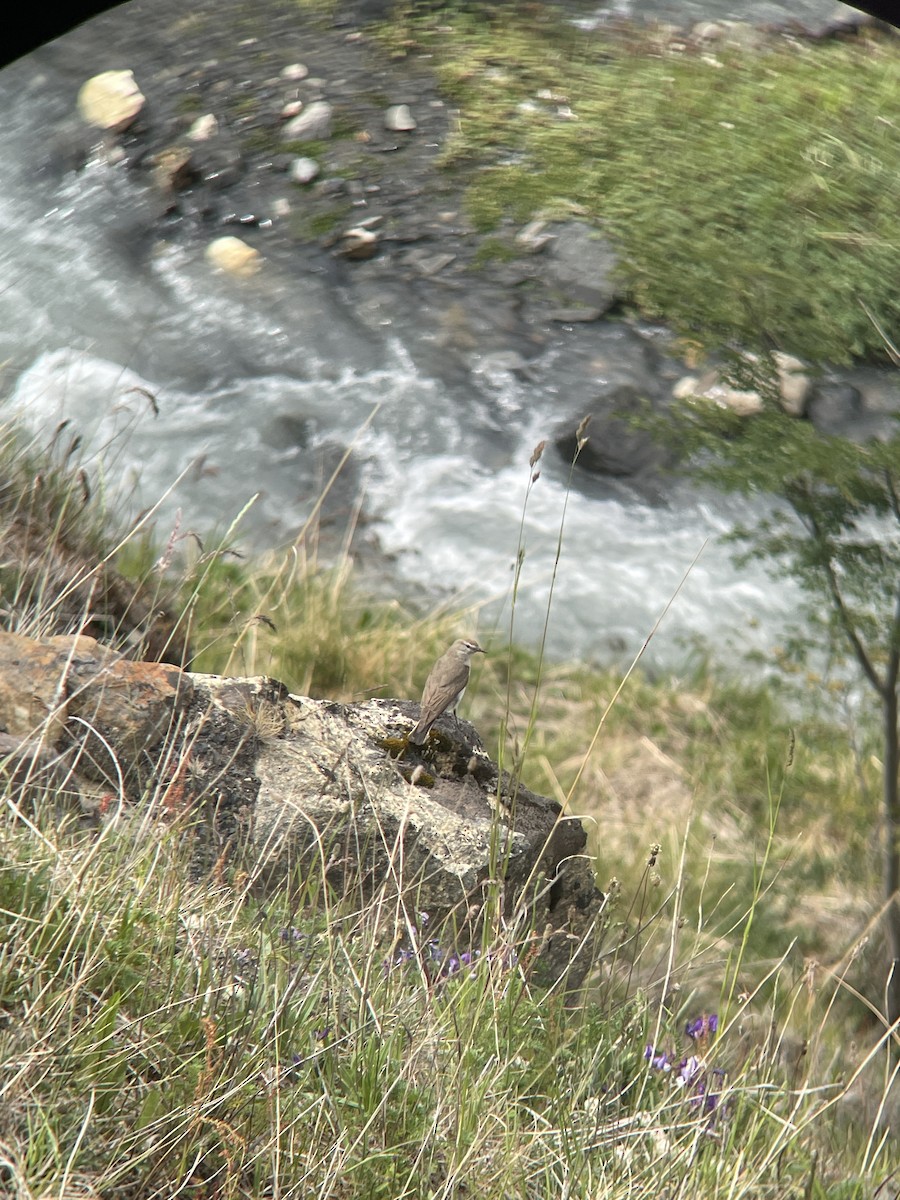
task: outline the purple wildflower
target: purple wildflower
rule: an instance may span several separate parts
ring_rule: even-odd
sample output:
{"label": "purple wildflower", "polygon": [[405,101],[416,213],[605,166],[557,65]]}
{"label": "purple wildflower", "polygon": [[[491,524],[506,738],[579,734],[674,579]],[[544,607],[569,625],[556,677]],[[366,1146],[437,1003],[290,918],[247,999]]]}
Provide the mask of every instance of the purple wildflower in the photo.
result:
{"label": "purple wildflower", "polygon": [[648,1044],[645,1049],[644,1058],[649,1061],[652,1068],[661,1071],[670,1071],[672,1067],[669,1054],[665,1051],[659,1052],[652,1044]]}
{"label": "purple wildflower", "polygon": [[699,1040],[715,1034],[718,1028],[718,1018],[717,1014],[711,1014],[708,1016],[704,1015],[690,1020],[686,1023],[685,1032],[692,1040]]}
{"label": "purple wildflower", "polygon": [[[702,1060],[694,1055],[692,1055],[680,1062],[675,1082],[677,1086],[686,1086],[690,1084],[701,1075],[703,1068]],[[699,1086],[703,1086],[701,1079]]]}
{"label": "purple wildflower", "polygon": [[[682,1089],[686,1100],[708,1117],[708,1127],[711,1128],[723,1113],[722,1094],[725,1072],[719,1068],[709,1067],[701,1053],[691,1054],[681,1059],[676,1066],[671,1054],[649,1043],[645,1046],[644,1057],[655,1071],[673,1072],[672,1082],[675,1087]],[[718,1031],[718,1018],[715,1013],[686,1022],[685,1034],[698,1045],[698,1051],[702,1051],[705,1040]]]}

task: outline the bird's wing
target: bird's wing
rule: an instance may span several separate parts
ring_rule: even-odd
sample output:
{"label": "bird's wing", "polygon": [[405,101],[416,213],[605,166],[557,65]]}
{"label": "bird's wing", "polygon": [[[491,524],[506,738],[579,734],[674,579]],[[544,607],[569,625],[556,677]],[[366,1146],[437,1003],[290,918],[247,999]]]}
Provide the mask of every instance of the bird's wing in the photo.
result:
{"label": "bird's wing", "polygon": [[468,669],[461,666],[459,670],[441,680],[430,678],[426,683],[421,704],[421,713],[441,715],[452,704],[461,691],[466,685],[468,678]]}

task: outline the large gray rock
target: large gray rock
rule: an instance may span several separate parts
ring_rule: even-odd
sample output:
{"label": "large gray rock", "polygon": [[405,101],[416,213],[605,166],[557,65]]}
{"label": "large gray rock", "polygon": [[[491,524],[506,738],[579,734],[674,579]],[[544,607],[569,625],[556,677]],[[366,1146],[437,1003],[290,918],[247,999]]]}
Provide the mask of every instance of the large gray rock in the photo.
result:
{"label": "large gray rock", "polygon": [[529,791],[491,761],[471,724],[441,717],[423,748],[409,747],[405,740],[419,713],[409,701],[376,700],[348,705],[291,695],[278,681],[193,674],[168,666],[130,661],[90,638],[36,640],[0,634],[0,726],[8,729],[7,773],[21,792],[40,773],[65,771],[68,795],[97,820],[117,819],[146,805],[191,830],[196,879],[227,858],[245,868],[258,893],[285,886],[296,872],[324,872],[330,887],[359,906],[378,899],[388,942],[393,945],[425,911],[430,937],[442,937],[460,950],[479,946],[486,921],[529,959],[533,979],[570,988],[580,985],[592,961],[601,904],[581,822],[562,813],[559,803]]}
{"label": "large gray rock", "polygon": [[565,223],[548,225],[545,232],[551,235],[540,253],[540,274],[556,302],[565,305],[585,306],[602,314],[611,308],[622,296],[622,288],[616,276],[619,259],[614,246],[600,231],[584,222],[574,221]]}
{"label": "large gray rock", "polygon": [[590,419],[585,431],[587,438],[578,455],[578,467],[594,474],[654,483],[660,471],[674,465],[676,458],[674,451],[664,443],[656,432],[636,426],[634,419],[646,416],[657,409],[641,390],[628,383],[619,383],[598,393],[596,400],[561,424],[554,439],[555,446],[565,460],[572,461],[576,450],[576,431],[581,421],[589,415]]}
{"label": "large gray rock", "polygon": [[823,434],[846,436],[847,432],[859,423],[864,411],[863,399],[859,391],[848,383],[837,381],[822,381],[814,387],[808,407],[808,415],[818,430]]}
{"label": "large gray rock", "polygon": [[535,930],[541,942],[537,976],[577,987],[589,968],[600,902],[581,822],[563,815],[558,804],[519,785],[506,771],[501,776],[470,724],[442,717],[424,749],[404,748],[404,739],[417,718],[417,705],[406,701],[376,700],[349,705],[289,695],[281,685],[269,679],[235,679],[193,675],[195,724],[191,752],[217,780],[230,771],[236,782],[229,799],[220,791],[217,838],[239,829],[248,830],[246,849],[262,886],[277,886],[300,864],[328,864],[329,883],[341,894],[359,894],[361,904],[389,883],[397,903],[384,906],[392,911],[429,914],[429,933],[449,929],[455,946],[479,944],[488,881],[503,878],[503,917],[514,928]]}

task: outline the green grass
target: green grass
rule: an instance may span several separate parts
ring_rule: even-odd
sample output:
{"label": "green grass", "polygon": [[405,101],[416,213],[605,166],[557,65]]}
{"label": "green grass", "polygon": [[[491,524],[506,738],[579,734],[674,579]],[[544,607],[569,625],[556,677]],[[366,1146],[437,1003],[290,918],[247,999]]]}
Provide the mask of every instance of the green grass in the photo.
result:
{"label": "green grass", "polygon": [[[423,925],[400,953],[391,934],[393,907],[388,884],[362,912],[308,870],[260,904],[246,872],[227,869],[198,884],[188,884],[188,847],[163,814],[124,817],[88,834],[47,806],[26,822],[7,819],[0,830],[2,1141],[7,1169],[23,1195],[63,1194],[67,1189],[145,1198],[187,1189],[193,1194],[256,1197],[273,1189],[284,1195],[426,1197],[468,1194],[533,1197],[559,1190],[576,1197],[685,1193],[701,1196],[836,1195],[832,1187],[853,1185],[852,1196],[872,1196],[893,1165],[891,1146],[869,1136],[870,1124],[841,1120],[840,1103],[855,1077],[813,1087],[826,1032],[821,1004],[812,1016],[803,983],[779,967],[739,1001],[735,993],[717,1034],[685,1035],[685,1022],[713,1011],[692,992],[693,910],[684,904],[685,932],[668,934],[660,921],[618,946],[613,922],[599,974],[580,1009],[570,1009],[532,984],[528,955],[498,929],[477,962],[457,970],[450,945],[433,946]],[[785,1019],[799,1009],[812,1027],[806,1055],[788,1036]],[[659,971],[637,983],[638,963],[654,956]],[[647,1044],[670,1068],[646,1060]]]}
{"label": "green grass", "polygon": [[747,347],[778,347],[817,360],[844,361],[857,356],[883,357],[883,345],[862,304],[887,328],[896,327],[900,311],[894,280],[900,271],[896,179],[900,164],[894,117],[900,70],[895,39],[870,37],[859,44],[793,45],[775,39],[761,52],[717,47],[714,55],[665,51],[651,35],[600,39],[547,23],[496,14],[491,22],[456,13],[451,37],[432,17],[386,31],[388,42],[402,38],[433,57],[445,90],[459,107],[457,132],[445,149],[444,164],[465,186],[470,214],[483,232],[572,207],[613,236],[623,252],[623,278],[635,307],[710,345],[733,341]]}

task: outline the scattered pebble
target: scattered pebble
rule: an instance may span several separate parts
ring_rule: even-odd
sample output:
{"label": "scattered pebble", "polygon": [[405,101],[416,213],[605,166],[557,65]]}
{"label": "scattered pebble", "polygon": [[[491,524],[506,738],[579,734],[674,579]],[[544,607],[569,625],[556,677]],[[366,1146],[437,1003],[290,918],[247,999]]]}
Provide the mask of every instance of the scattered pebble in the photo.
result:
{"label": "scattered pebble", "polygon": [[395,132],[411,131],[417,129],[417,124],[411,113],[409,106],[405,104],[390,106],[386,111],[384,117],[384,125],[387,130]]}
{"label": "scattered pebble", "polygon": [[290,140],[307,141],[326,139],[330,137],[332,128],[333,112],[332,106],[327,101],[314,101],[285,125],[283,132],[285,138]]}
{"label": "scattered pebble", "polygon": [[342,232],[336,251],[344,257],[351,260],[364,260],[373,257],[378,247],[379,237],[373,230],[358,226]]}
{"label": "scattered pebble", "polygon": [[187,132],[186,136],[188,140],[195,142],[205,141],[214,136],[218,131],[218,122],[215,116],[211,113],[198,118],[191,126]]}
{"label": "scattered pebble", "polygon": [[320,174],[320,164],[314,159],[307,157],[299,157],[294,160],[289,169],[289,176],[292,181],[298,184],[303,185],[310,183]]}

